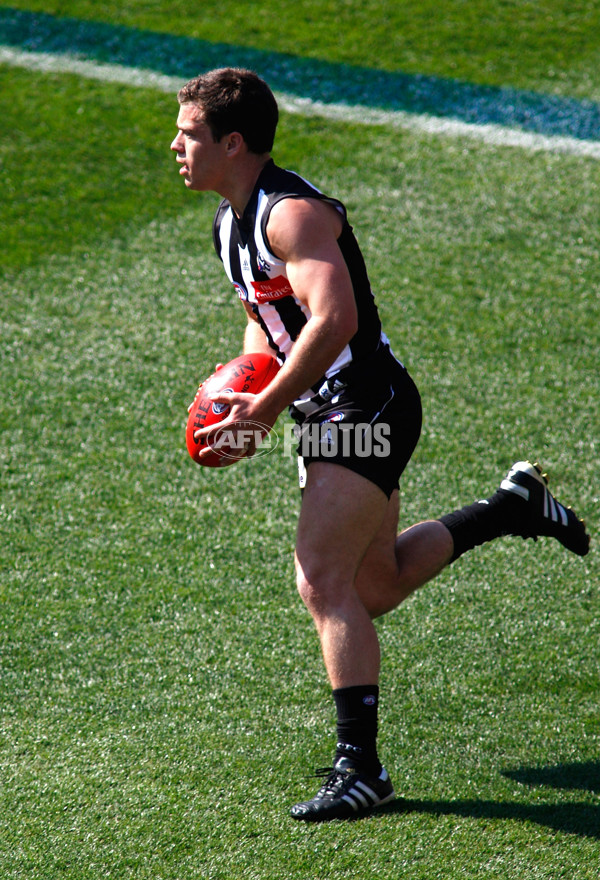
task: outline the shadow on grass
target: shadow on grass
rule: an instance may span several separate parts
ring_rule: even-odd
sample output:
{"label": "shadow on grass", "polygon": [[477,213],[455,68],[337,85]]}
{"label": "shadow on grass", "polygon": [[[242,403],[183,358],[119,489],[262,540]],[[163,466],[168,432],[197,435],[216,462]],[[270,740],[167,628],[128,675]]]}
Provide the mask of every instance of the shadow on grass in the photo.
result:
{"label": "shadow on grass", "polygon": [[600,761],[580,763],[560,764],[555,766],[535,767],[523,767],[516,770],[503,771],[502,775],[512,780],[532,787],[537,786],[549,786],[554,788],[570,790],[586,790],[600,795]]}
{"label": "shadow on grass", "polygon": [[[479,800],[421,800],[399,799],[379,809],[378,813],[419,813],[481,819],[503,819],[534,823],[561,832],[600,840],[600,803],[574,802],[536,804]],[[589,762],[578,764],[565,764],[552,767],[522,768],[512,771],[503,771],[503,775],[515,781],[531,786],[548,786],[559,789],[578,790],[600,793],[600,762]]]}

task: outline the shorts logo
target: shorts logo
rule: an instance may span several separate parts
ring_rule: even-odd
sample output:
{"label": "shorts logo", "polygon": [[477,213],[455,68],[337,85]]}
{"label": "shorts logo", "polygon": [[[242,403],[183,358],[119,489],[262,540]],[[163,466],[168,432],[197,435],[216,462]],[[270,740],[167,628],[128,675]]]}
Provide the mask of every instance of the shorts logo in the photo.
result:
{"label": "shorts logo", "polygon": [[[212,404],[212,410],[215,415],[219,415],[225,412],[229,409],[229,405],[224,403],[218,403],[216,402]],[[220,393],[234,393],[234,389],[230,388],[224,388]]]}
{"label": "shorts logo", "polygon": [[334,412],[324,419],[320,424],[324,424],[330,422],[341,422],[344,418],[344,413],[340,412]]}
{"label": "shorts logo", "polygon": [[293,294],[293,290],[287,278],[282,275],[275,277],[275,278],[260,282],[254,281],[250,282],[255,291],[256,303],[263,304],[289,296]]}

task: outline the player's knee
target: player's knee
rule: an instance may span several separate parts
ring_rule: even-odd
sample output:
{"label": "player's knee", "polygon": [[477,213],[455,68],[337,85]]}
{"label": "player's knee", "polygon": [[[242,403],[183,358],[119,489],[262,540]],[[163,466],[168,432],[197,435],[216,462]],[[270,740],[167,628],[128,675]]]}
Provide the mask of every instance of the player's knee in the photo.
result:
{"label": "player's knee", "polygon": [[298,592],[303,602],[311,614],[317,617],[326,613],[329,608],[338,604],[343,591],[343,585],[335,578],[328,576],[327,572],[316,570],[308,571],[297,565],[296,580]]}
{"label": "player's knee", "polygon": [[297,566],[296,577],[296,584],[298,592],[304,604],[312,614],[313,609],[316,610],[319,604],[319,592],[315,583],[306,574],[303,569]]}

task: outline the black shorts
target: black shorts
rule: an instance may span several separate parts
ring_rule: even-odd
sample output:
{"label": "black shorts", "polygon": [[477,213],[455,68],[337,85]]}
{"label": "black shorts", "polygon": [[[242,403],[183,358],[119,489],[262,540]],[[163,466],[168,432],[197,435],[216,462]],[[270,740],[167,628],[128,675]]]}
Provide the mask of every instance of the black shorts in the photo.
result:
{"label": "black shorts", "polygon": [[363,476],[381,488],[388,498],[399,485],[399,480],[417,444],[421,432],[422,414],[420,395],[417,388],[407,371],[394,357],[387,346],[369,358],[340,371],[328,383],[334,394],[308,414],[303,414],[293,407],[289,410],[297,425],[299,467],[302,487],[302,471],[314,461],[331,462],[347,468]]}

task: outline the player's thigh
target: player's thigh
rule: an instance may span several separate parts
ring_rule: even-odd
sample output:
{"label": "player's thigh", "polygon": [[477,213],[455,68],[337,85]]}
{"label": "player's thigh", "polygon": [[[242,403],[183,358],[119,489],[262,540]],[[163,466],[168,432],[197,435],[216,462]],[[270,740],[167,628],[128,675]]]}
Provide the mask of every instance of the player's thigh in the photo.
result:
{"label": "player's thigh", "polygon": [[362,560],[384,521],[388,507],[388,499],[381,489],[364,477],[340,465],[314,461],[308,467],[297,532],[296,561],[300,573],[309,581],[336,582],[351,587]]}

